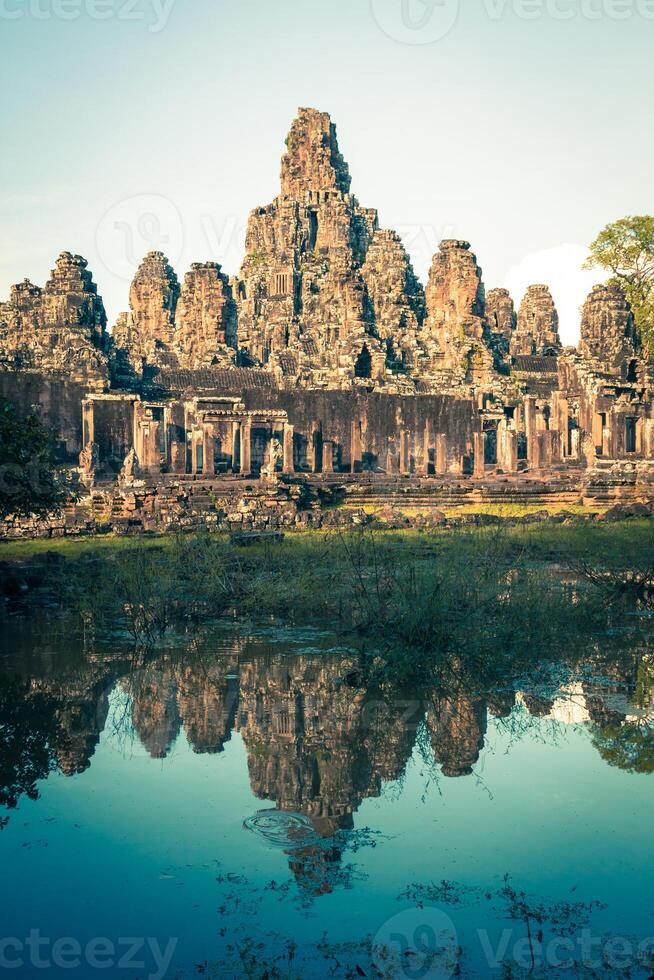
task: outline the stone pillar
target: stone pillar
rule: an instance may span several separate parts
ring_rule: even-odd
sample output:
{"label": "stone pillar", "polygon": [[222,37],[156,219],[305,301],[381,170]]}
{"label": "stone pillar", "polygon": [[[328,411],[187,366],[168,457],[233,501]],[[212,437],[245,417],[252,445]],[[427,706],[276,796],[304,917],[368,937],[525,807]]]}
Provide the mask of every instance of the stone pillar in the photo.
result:
{"label": "stone pillar", "polygon": [[159,473],[161,470],[161,462],[159,448],[159,437],[160,423],[155,420],[147,421],[141,423],[141,455],[138,455],[140,465],[142,470],[147,473]]}
{"label": "stone pillar", "polygon": [[196,474],[198,471],[198,446],[200,445],[200,441],[198,437],[198,431],[194,429],[193,431],[191,445],[191,470],[192,474]]}
{"label": "stone pillar", "polygon": [[203,464],[202,471],[204,476],[215,476],[215,446],[213,426],[209,425],[205,425],[203,431]]}
{"label": "stone pillar", "polygon": [[473,437],[474,469],[474,479],[483,479],[485,475],[485,436],[483,432],[474,432]]}
{"label": "stone pillar", "polygon": [[174,441],[171,443],[170,456],[170,463],[172,472],[179,474],[185,473],[187,464],[186,459],[186,444],[180,441]]}
{"label": "stone pillar", "polygon": [[94,415],[94,400],[87,399],[82,402],[82,420],[83,424],[82,441],[82,447],[84,448],[90,443],[95,442]]}
{"label": "stone pillar", "polygon": [[430,458],[431,436],[431,426],[429,420],[426,420],[423,438],[423,455],[422,468],[424,476],[429,476],[430,470]]}
{"label": "stone pillar", "polygon": [[240,434],[240,422],[234,421],[231,427],[231,447],[232,465],[231,467],[232,473],[236,473],[238,467],[240,470],[240,452],[238,462],[237,459],[237,447],[239,446]]}
{"label": "stone pillar", "polygon": [[252,471],[251,456],[251,439],[252,421],[249,416],[240,422],[240,428],[241,464],[241,476],[250,476]]}
{"label": "stone pillar", "polygon": [[440,433],[435,436],[435,467],[436,475],[442,476],[447,473],[447,440],[445,434]]}
{"label": "stone pillar", "polygon": [[518,433],[512,430],[507,430],[505,437],[505,462],[504,471],[507,473],[516,473],[518,470]]}
{"label": "stone pillar", "polygon": [[560,449],[562,458],[570,456],[569,445],[569,402],[557,390],[552,397],[552,410],[551,427],[560,433]]}
{"label": "stone pillar", "polygon": [[654,459],[654,419],[643,419],[643,452],[646,459]]}
{"label": "stone pillar", "polygon": [[404,430],[400,430],[400,461],[399,465],[400,469],[400,475],[408,475],[410,471],[409,451],[408,440],[408,433]]}
{"label": "stone pillar", "polygon": [[351,459],[350,466],[352,474],[356,472],[357,463],[361,463],[362,458],[361,426],[358,419],[354,419],[351,424],[351,440],[350,453]]}
{"label": "stone pillar", "polygon": [[333,441],[323,441],[322,462],[322,470],[323,474],[330,474],[334,472],[333,461]]}
{"label": "stone pillar", "polygon": [[499,471],[506,472],[506,458],[507,442],[508,422],[505,416],[498,424],[496,437],[497,457],[497,465]]}
{"label": "stone pillar", "polygon": [[552,465],[552,433],[549,429],[541,432],[537,434],[538,446],[539,467],[548,468]]}
{"label": "stone pillar", "polygon": [[614,458],[615,449],[614,434],[614,430],[611,418],[609,418],[603,429],[602,448],[602,457],[610,459]]}
{"label": "stone pillar", "polygon": [[624,414],[613,411],[610,416],[609,427],[611,434],[611,451],[610,456],[617,459],[624,457],[626,450],[626,418]]}
{"label": "stone pillar", "polygon": [[294,454],[294,426],[288,423],[284,423],[283,434],[283,474],[290,475],[295,473]]}
{"label": "stone pillar", "polygon": [[550,430],[549,434],[550,438],[551,452],[551,462],[554,464],[562,462],[562,435],[560,431],[556,430]]}
{"label": "stone pillar", "polygon": [[538,445],[536,413],[536,402],[534,396],[527,396],[524,401],[525,426],[525,430],[527,441],[527,458],[529,466],[533,468],[538,468]]}

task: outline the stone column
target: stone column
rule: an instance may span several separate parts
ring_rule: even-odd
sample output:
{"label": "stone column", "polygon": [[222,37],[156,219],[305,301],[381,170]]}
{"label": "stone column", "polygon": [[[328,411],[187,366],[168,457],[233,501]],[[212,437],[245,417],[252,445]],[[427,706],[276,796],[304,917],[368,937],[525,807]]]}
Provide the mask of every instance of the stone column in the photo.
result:
{"label": "stone column", "polygon": [[504,468],[506,473],[516,473],[518,470],[518,433],[512,430],[507,430],[505,438],[505,466]]}
{"label": "stone column", "polygon": [[428,419],[425,424],[423,439],[423,455],[422,468],[424,476],[429,476],[430,472],[430,459],[431,437],[431,425]]}
{"label": "stone column", "polygon": [[507,442],[508,422],[505,416],[498,424],[496,436],[497,454],[497,465],[499,470],[506,473],[506,460]]}
{"label": "stone column", "polygon": [[140,467],[144,473],[158,473],[161,469],[161,458],[159,448],[159,433],[160,423],[151,419],[141,417],[137,417],[135,448]]}
{"label": "stone column", "polygon": [[250,476],[252,468],[251,459],[251,439],[252,421],[249,416],[240,422],[241,464],[241,476]]}
{"label": "stone column", "polygon": [[351,472],[355,474],[357,463],[361,463],[362,459],[361,428],[359,420],[356,419],[351,422],[351,442],[350,453],[351,459],[350,464]]}
{"label": "stone column", "polygon": [[333,461],[333,442],[323,440],[322,461],[322,470],[323,474],[330,474],[334,472]]}
{"label": "stone column", "polygon": [[474,479],[483,479],[485,475],[485,437],[483,432],[474,432],[473,437],[474,469]]}
{"label": "stone column", "polygon": [[626,450],[626,419],[625,414],[613,411],[610,416],[609,427],[611,434],[611,451],[610,456],[617,459],[624,457]]}
{"label": "stone column", "polygon": [[573,428],[571,432],[570,439],[571,458],[575,459],[579,459],[581,448],[581,430],[578,428]]}
{"label": "stone column", "polygon": [[191,470],[192,474],[197,474],[198,470],[198,447],[200,444],[199,435],[198,431],[194,429],[191,444]]}
{"label": "stone column", "polygon": [[643,419],[643,452],[646,459],[654,459],[654,419]]}
{"label": "stone column", "polygon": [[551,463],[560,463],[562,459],[562,435],[560,431],[556,430],[550,430],[549,434],[550,438],[551,454]]}
{"label": "stone column", "polygon": [[527,456],[528,464],[533,468],[537,468],[538,464],[538,445],[536,411],[536,402],[534,396],[527,396],[524,401],[525,426],[525,430],[527,441]]}
{"label": "stone column", "polygon": [[283,474],[290,475],[295,473],[294,454],[294,426],[288,423],[284,423],[283,434]]}
{"label": "stone column", "polygon": [[215,447],[213,426],[209,425],[205,425],[203,429],[203,466],[202,471],[204,476],[215,476]]}
{"label": "stone column", "polygon": [[400,475],[408,475],[410,471],[408,445],[408,433],[404,430],[400,430]]}
{"label": "stone column", "polygon": [[615,453],[614,430],[611,418],[609,417],[606,424],[603,429],[602,448],[602,454],[604,458],[613,459]]}
{"label": "stone column", "polygon": [[435,436],[435,470],[437,475],[442,476],[447,474],[447,440],[445,434],[440,433]]}
{"label": "stone column", "polygon": [[557,390],[552,397],[552,418],[551,420],[552,428],[557,430],[560,434],[561,457],[564,458],[570,456],[569,447],[569,402]]}
{"label": "stone column", "polygon": [[596,411],[593,413],[592,426],[592,435],[593,443],[597,452],[598,448],[603,453],[604,447],[604,430],[602,417],[602,413]]}
{"label": "stone column", "polygon": [[171,443],[170,457],[171,457],[170,463],[172,472],[179,474],[182,474],[186,472],[186,444],[179,441],[175,441]]}
{"label": "stone column", "polygon": [[90,443],[95,442],[94,415],[94,401],[89,399],[85,399],[82,404],[82,421],[83,425],[82,440],[82,448],[84,448]]}
{"label": "stone column", "polygon": [[237,446],[239,445],[240,431],[240,422],[233,421],[231,427],[231,446],[232,464],[231,469],[233,474],[236,473],[240,459],[237,461]]}

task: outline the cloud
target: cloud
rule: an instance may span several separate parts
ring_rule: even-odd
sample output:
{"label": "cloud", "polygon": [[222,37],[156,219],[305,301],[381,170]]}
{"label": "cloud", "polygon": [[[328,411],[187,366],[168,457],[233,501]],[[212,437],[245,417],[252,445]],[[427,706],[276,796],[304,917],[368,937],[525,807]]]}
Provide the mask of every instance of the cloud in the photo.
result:
{"label": "cloud", "polygon": [[596,269],[589,271],[582,268],[589,253],[587,247],[577,244],[566,243],[558,246],[529,254],[508,271],[504,285],[511,293],[518,306],[528,286],[539,283],[547,284],[550,288],[560,316],[562,341],[566,345],[577,345],[580,332],[580,309],[593,286],[606,280],[608,276],[602,269]]}

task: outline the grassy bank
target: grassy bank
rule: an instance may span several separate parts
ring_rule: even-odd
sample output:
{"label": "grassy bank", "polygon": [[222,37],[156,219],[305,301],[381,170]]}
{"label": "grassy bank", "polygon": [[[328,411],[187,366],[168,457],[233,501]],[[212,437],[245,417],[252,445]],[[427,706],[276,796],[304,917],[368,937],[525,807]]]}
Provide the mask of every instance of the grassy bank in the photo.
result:
{"label": "grassy bank", "polygon": [[[647,519],[631,519],[623,522],[557,525],[546,523],[520,526],[441,529],[417,532],[405,529],[397,531],[376,531],[375,537],[384,554],[405,555],[408,559],[431,553],[435,547],[444,555],[470,552],[486,542],[501,540],[506,554],[519,554],[525,559],[574,563],[582,560],[626,568],[642,564],[649,555],[654,557],[654,521]],[[129,537],[114,536],[46,539],[0,542],[0,561],[21,563],[39,559],[49,552],[73,561],[92,555],[110,558],[142,551],[169,552],[177,547],[178,538],[172,534]],[[282,544],[276,546],[285,557],[295,560],[323,554],[328,542],[342,540],[343,536],[335,531],[300,531],[287,534]],[[227,534],[215,534],[210,539],[213,553],[235,554]],[[255,545],[249,551],[250,555],[269,553],[269,547]],[[187,540],[198,540],[196,535]]]}
{"label": "grassy bank", "polygon": [[297,534],[239,549],[224,535],[171,536],[166,538],[108,539],[10,544],[0,548],[0,560],[12,561],[27,577],[33,597],[47,596],[48,602],[98,626],[124,625],[139,643],[156,644],[167,631],[185,631],[228,617],[325,626],[348,637],[348,641],[377,653],[384,651],[383,663],[393,662],[394,680],[404,670],[409,681],[453,665],[466,674],[483,672],[491,662],[500,670],[503,663],[568,654],[624,627],[649,635],[651,618],[632,614],[650,608],[654,595],[654,525],[651,521],[630,521],[613,525],[494,527],[434,531],[427,533],[370,531]]}

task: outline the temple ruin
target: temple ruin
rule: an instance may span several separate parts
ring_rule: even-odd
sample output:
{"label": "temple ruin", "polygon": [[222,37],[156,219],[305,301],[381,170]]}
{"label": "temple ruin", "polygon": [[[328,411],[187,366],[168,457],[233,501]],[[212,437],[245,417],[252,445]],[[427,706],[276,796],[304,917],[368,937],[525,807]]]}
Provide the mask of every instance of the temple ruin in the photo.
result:
{"label": "temple ruin", "polygon": [[518,308],[506,289],[485,290],[480,265],[468,241],[442,241],[423,289],[398,234],[379,227],[377,211],[358,203],[330,116],[312,109],[301,109],[286,141],[279,197],[249,215],[245,256],[238,276],[230,279],[216,262],[195,262],[181,281],[164,255],[154,251],[143,258],[129,290],[129,308],[109,330],[103,303],[85,258],[62,252],[44,288],[25,280],[0,305],[0,394],[26,411],[36,406],[60,433],[61,460],[84,471],[87,485],[110,488],[145,482],[178,486],[186,481],[232,481],[236,487],[276,471],[282,481],[367,481],[379,487],[413,479],[434,493],[445,485],[502,486],[508,494],[538,483],[567,487],[611,486],[617,498],[628,487],[650,486],[654,477],[654,370],[644,355],[629,304],[617,285],[596,286],[582,310],[579,347],[562,346],[557,310],[547,285],[531,285]]}

